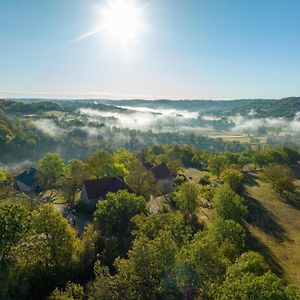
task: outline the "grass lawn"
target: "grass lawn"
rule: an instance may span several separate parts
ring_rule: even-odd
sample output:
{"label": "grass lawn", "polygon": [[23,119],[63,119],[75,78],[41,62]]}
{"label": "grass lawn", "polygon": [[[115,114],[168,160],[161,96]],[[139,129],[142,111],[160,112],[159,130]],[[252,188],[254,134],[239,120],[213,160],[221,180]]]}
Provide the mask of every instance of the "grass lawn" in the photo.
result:
{"label": "grass lawn", "polygon": [[[210,175],[210,173],[205,171],[201,171],[195,168],[184,168],[183,170],[183,174],[190,180],[195,183],[198,183],[200,178],[206,175]],[[191,180],[190,178],[191,176]]]}
{"label": "grass lawn", "polygon": [[265,183],[260,180],[260,174],[253,174],[247,179],[246,189],[247,195],[246,199],[249,209],[249,214],[247,227],[251,234],[248,244],[253,250],[260,251],[265,257],[275,272],[281,275],[289,281],[300,287],[300,199],[299,195],[300,189],[300,180],[296,178],[295,183],[297,187],[297,192],[295,197],[289,201],[282,200],[271,188],[269,184]]}
{"label": "grass lawn", "polygon": [[66,201],[63,197],[62,193],[58,190],[53,190],[51,198],[50,197],[51,193],[50,190],[49,190],[42,193],[41,196],[44,199],[51,199],[54,204],[65,204],[66,202]]}
{"label": "grass lawn", "polygon": [[53,203],[56,204],[65,204],[66,202],[67,201],[62,198],[57,198],[53,200]]}

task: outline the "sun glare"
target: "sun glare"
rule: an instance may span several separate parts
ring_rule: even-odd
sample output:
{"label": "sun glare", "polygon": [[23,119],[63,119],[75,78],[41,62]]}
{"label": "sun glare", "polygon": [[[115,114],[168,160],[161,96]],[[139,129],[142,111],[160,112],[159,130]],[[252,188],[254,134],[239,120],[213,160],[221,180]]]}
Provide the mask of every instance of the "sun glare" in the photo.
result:
{"label": "sun glare", "polygon": [[140,10],[136,7],[132,1],[120,0],[115,0],[108,3],[107,7],[103,8],[102,14],[104,19],[103,28],[108,32],[111,37],[116,39],[122,43],[127,44],[131,40],[136,39],[139,32],[141,28],[140,15]]}
{"label": "sun glare", "polygon": [[100,33],[105,34],[113,43],[117,42],[117,47],[121,46],[121,48],[127,55],[129,51],[132,53],[132,49],[134,45],[140,45],[139,37],[146,27],[143,18],[143,10],[145,6],[137,6],[137,0],[107,0],[106,4],[99,6],[98,4],[95,8],[95,12],[97,13],[99,20],[97,26],[89,32],[86,33],[72,40],[76,42]]}
{"label": "sun glare", "polygon": [[135,7],[133,3],[129,1],[115,0],[117,1],[110,1],[107,6],[103,11],[104,23],[104,27],[112,37],[118,40],[123,43],[127,43],[130,40],[136,38],[139,30],[139,10]]}

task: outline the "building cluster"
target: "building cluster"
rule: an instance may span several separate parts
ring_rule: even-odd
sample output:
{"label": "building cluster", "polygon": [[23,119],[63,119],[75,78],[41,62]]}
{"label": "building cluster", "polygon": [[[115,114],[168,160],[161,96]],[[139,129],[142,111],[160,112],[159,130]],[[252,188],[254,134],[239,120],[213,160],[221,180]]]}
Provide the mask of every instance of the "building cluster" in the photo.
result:
{"label": "building cluster", "polygon": [[[80,201],[91,209],[95,209],[97,201],[104,199],[109,192],[115,193],[121,190],[125,190],[129,192],[133,192],[131,188],[119,177],[104,177],[106,178],[97,179],[85,180],[81,187],[81,192]],[[153,175],[155,182],[159,187],[161,192],[164,194],[170,193],[173,189],[175,182],[175,176],[164,162],[160,164],[155,166],[150,164],[144,164],[144,167]],[[23,192],[27,193],[39,191],[40,189],[37,178],[38,171],[34,168],[31,167],[15,177],[15,182],[17,189]]]}

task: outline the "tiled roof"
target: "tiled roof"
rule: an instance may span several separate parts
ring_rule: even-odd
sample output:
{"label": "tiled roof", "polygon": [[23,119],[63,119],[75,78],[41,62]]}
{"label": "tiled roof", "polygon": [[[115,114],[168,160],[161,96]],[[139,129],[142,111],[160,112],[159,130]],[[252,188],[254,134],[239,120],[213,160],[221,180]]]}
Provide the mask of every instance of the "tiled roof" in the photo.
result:
{"label": "tiled roof", "polygon": [[155,178],[157,180],[166,179],[173,175],[172,174],[172,173],[166,164],[167,163],[162,163],[150,169],[150,170]]}
{"label": "tiled roof", "polygon": [[84,185],[86,189],[88,197],[90,200],[94,200],[102,198],[103,199],[106,197],[107,193],[111,192],[114,193],[120,190],[127,190],[128,192],[132,192],[132,191],[124,181],[117,177],[113,177],[109,178],[106,178],[90,180],[84,181]]}
{"label": "tiled roof", "polygon": [[37,170],[34,168],[29,168],[29,169],[20,174],[16,177],[16,180],[24,184],[29,187],[33,187],[36,184],[37,180],[36,176],[37,174]]}

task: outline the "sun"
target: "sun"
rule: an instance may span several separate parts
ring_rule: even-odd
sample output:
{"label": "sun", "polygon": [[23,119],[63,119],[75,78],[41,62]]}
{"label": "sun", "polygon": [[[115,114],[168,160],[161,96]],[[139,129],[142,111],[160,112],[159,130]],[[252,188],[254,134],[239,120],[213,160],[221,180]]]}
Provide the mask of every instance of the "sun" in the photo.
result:
{"label": "sun", "polygon": [[148,5],[140,6],[136,5],[138,0],[106,0],[106,3],[102,5],[95,5],[94,10],[98,19],[94,28],[90,31],[72,40],[74,43],[98,34],[104,34],[112,40],[117,42],[117,47],[123,50],[128,54],[129,50],[133,50],[133,46],[141,45],[140,44],[139,36],[145,31],[147,27],[144,21],[143,9]]}
{"label": "sun", "polygon": [[108,2],[107,6],[102,9],[101,18],[102,25],[104,30],[109,34],[109,36],[117,40],[123,44],[127,44],[132,40],[136,40],[142,28],[141,15],[141,10],[137,7],[133,1],[127,0],[112,0]]}

